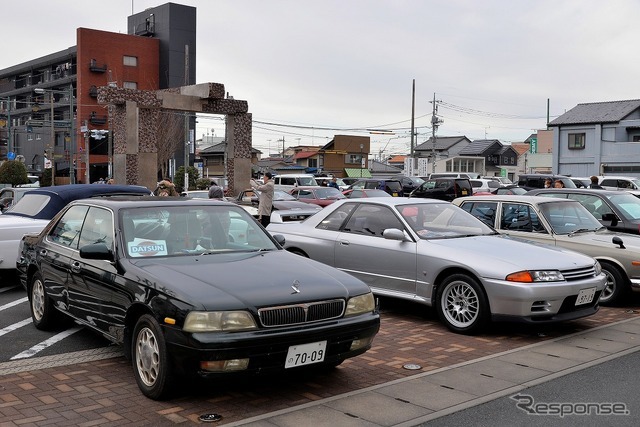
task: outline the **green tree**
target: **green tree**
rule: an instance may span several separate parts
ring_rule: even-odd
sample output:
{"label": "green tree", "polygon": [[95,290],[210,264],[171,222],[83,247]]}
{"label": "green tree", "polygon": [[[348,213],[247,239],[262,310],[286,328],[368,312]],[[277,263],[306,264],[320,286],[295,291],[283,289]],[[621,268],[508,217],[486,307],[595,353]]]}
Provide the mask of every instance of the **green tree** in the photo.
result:
{"label": "green tree", "polygon": [[52,185],[52,173],[51,168],[45,168],[42,175],[40,178],[40,186],[43,187],[47,187]]}
{"label": "green tree", "polygon": [[206,178],[199,178],[196,182],[196,189],[199,190],[207,190],[209,187],[211,183],[210,179]]}
{"label": "green tree", "polygon": [[9,160],[4,162],[0,166],[0,183],[6,184],[10,184],[13,186],[30,183],[27,176],[28,172],[26,166],[22,162],[15,160]]}
{"label": "green tree", "polygon": [[198,169],[192,166],[188,166],[187,170],[189,177],[188,187],[184,187],[184,175],[185,171],[184,166],[180,166],[177,170],[174,179],[174,183],[177,189],[182,189],[182,191],[191,190],[196,190],[196,183],[199,178],[199,174]]}

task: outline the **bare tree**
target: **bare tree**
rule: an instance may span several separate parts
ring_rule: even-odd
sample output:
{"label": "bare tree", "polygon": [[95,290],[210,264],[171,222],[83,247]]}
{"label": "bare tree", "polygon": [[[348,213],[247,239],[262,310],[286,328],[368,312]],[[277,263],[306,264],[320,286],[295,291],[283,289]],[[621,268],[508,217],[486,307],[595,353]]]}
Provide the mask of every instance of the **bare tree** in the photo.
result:
{"label": "bare tree", "polygon": [[176,152],[184,143],[184,113],[176,111],[171,111],[161,110],[158,115],[157,128],[157,159],[159,168],[163,177],[168,176],[168,161],[173,158]]}

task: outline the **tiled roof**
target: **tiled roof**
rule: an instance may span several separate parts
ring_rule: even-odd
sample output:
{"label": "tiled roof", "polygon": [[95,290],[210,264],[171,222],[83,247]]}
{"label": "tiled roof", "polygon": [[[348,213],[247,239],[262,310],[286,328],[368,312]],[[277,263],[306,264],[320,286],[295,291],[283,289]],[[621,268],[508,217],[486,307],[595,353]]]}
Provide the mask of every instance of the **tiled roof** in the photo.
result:
{"label": "tiled roof", "polygon": [[482,155],[486,154],[488,149],[498,143],[501,148],[502,144],[500,141],[493,139],[490,140],[475,140],[470,144],[464,148],[459,152],[459,155]]}
{"label": "tiled roof", "polygon": [[[448,137],[442,136],[444,137],[436,137],[436,150],[446,150],[458,143],[464,140],[469,140],[464,136],[454,136]],[[431,136],[428,140],[416,146],[414,150],[420,151],[429,150],[433,149],[433,139]]]}
{"label": "tiled roof", "polygon": [[573,124],[615,123],[623,119],[640,107],[640,100],[634,100],[587,103],[580,104],[568,111],[549,123],[549,126],[555,126]]}

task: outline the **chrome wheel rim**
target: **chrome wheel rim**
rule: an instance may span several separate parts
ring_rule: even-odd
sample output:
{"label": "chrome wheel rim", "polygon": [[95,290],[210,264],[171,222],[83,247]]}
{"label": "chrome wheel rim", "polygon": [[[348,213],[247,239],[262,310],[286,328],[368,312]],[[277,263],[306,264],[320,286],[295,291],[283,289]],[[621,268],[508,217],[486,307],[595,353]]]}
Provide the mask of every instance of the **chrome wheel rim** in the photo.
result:
{"label": "chrome wheel rim", "polygon": [[472,286],[465,282],[461,281],[455,281],[448,284],[443,291],[441,302],[441,306],[444,316],[449,323],[455,327],[460,328],[465,328],[471,326],[477,320],[480,310],[480,303],[478,295]]}
{"label": "chrome wheel rim", "polygon": [[613,275],[609,272],[603,269],[606,276],[606,283],[604,288],[601,294],[600,301],[605,302],[609,300],[613,296],[615,289],[615,281]]}
{"label": "chrome wheel rim", "polygon": [[32,287],[31,304],[34,317],[36,321],[40,321],[44,315],[45,295],[44,291],[44,287],[40,279],[34,281]]}
{"label": "chrome wheel rim", "polygon": [[145,327],[138,334],[136,341],[136,364],[139,375],[142,381],[145,385],[150,387],[154,385],[158,378],[160,366],[160,358],[157,340],[154,334],[149,328]]}

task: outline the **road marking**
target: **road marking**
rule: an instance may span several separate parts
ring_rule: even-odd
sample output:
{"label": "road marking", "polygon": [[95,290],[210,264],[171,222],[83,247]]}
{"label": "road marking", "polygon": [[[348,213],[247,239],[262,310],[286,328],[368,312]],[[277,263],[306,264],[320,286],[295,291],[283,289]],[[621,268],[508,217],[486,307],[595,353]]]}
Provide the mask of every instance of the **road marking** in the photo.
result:
{"label": "road marking", "polygon": [[19,299],[1,306],[0,307],[0,311],[7,309],[20,304],[28,301],[28,298],[26,297]]}
{"label": "road marking", "polygon": [[81,327],[73,327],[58,334],[12,357],[10,360],[13,360],[31,357],[54,344],[75,333],[82,329]]}
{"label": "road marking", "polygon": [[28,318],[24,320],[17,323],[15,323],[6,327],[2,329],[0,329],[0,336],[2,336],[15,330],[27,325],[31,323],[32,319]]}

